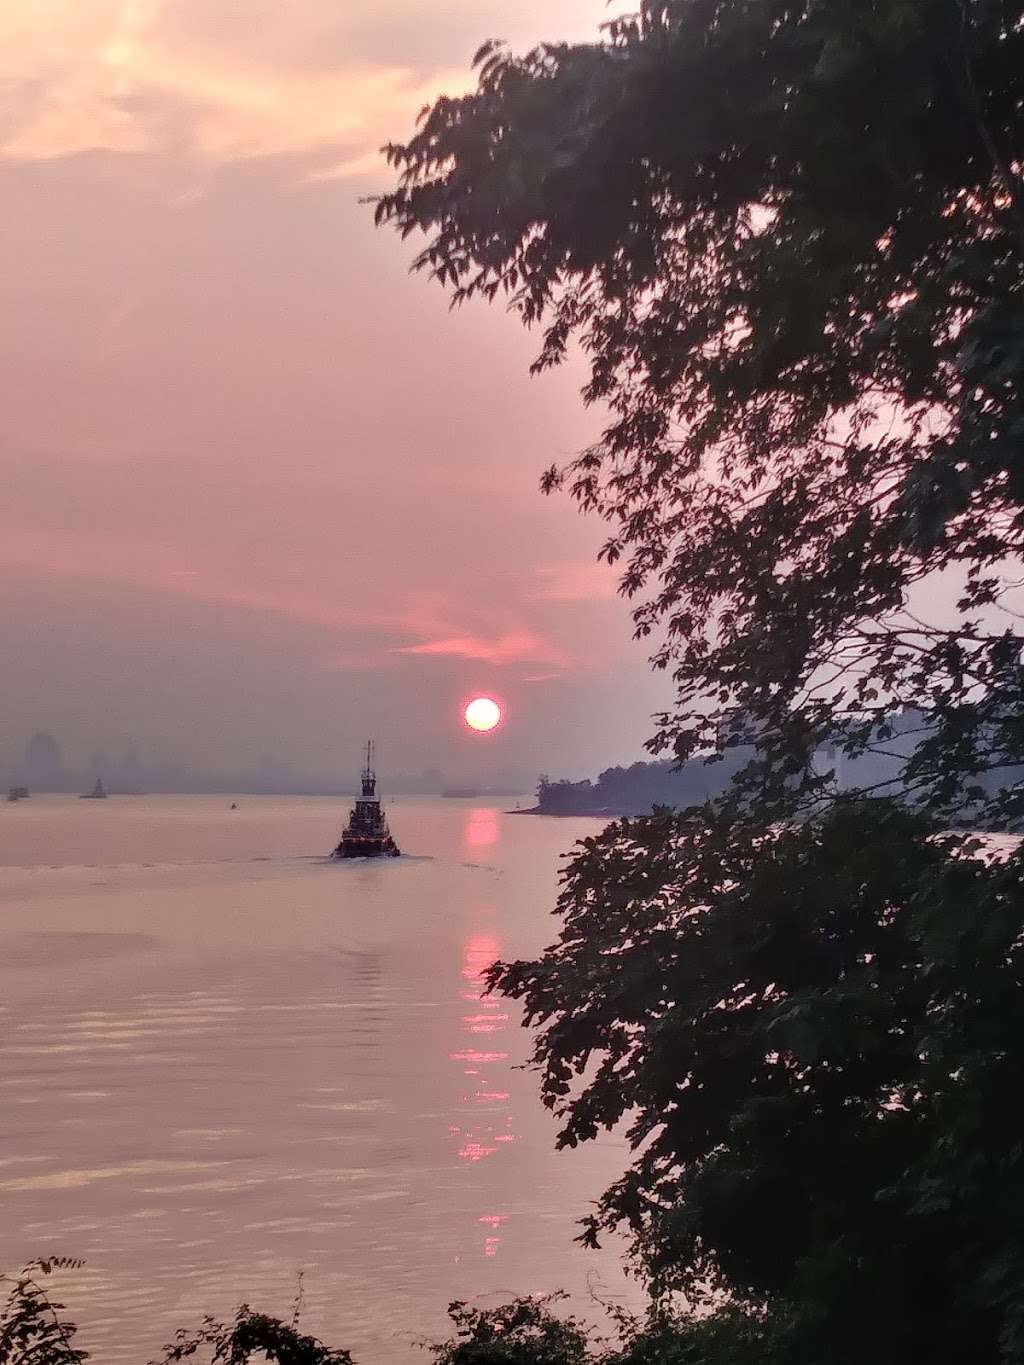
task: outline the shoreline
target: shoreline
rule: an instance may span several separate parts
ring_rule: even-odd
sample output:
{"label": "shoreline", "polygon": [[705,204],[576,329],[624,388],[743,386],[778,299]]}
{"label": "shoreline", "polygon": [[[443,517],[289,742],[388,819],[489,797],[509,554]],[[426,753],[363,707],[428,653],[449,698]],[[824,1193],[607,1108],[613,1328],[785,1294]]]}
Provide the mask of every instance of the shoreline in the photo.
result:
{"label": "shoreline", "polygon": [[587,818],[612,820],[628,818],[636,818],[635,813],[607,808],[597,808],[574,811],[547,811],[537,807],[531,808],[520,808],[503,811],[507,815],[532,815],[558,819],[579,818]]}

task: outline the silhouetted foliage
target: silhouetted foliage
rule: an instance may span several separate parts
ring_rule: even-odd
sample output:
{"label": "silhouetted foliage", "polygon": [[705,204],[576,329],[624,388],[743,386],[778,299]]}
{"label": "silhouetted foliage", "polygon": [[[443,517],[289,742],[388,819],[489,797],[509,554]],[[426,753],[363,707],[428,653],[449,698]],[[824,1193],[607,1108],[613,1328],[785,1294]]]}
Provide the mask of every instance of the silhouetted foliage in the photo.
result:
{"label": "silhouetted foliage", "polygon": [[584,844],[566,873],[560,940],[538,961],[499,966],[494,976],[504,993],[524,1000],[528,1023],[540,1026],[535,1053],[545,1101],[562,1118],[559,1146],[575,1146],[626,1120],[634,1162],[586,1221],[585,1240],[595,1243],[602,1229],[626,1228],[642,1268],[658,1290],[679,1289],[712,1305],[723,1291],[752,1307],[769,1303],[795,1320],[787,1342],[795,1360],[980,1361],[1024,1358],[1024,853],[992,862],[969,837],[949,835],[890,801],[839,801],[821,818],[751,837],[749,825],[701,811],[620,822]]}
{"label": "silhouetted foliage", "polygon": [[436,1365],[585,1365],[591,1358],[590,1330],[571,1316],[557,1316],[549,1306],[563,1296],[553,1295],[541,1298],[522,1298],[496,1308],[478,1309],[461,1302],[449,1304],[449,1315],[455,1329],[454,1337],[430,1347]]}
{"label": "silhouetted foliage", "polygon": [[0,1275],[0,1284],[7,1285],[7,1296],[0,1313],[0,1365],[79,1365],[89,1358],[89,1353],[74,1346],[75,1324],[63,1317],[64,1305],[48,1296],[42,1280],[60,1269],[80,1269],[84,1262],[68,1257],[37,1258],[29,1263],[16,1276]]}
{"label": "silhouetted foliage", "polygon": [[[678,694],[651,747],[684,759],[713,749],[724,724],[753,737],[756,759],[706,808],[623,821],[583,844],[564,876],[561,939],[538,960],[496,968],[497,985],[526,1003],[545,1100],[561,1114],[563,1146],[627,1121],[633,1165],[604,1195],[587,1233],[623,1225],[654,1285],[715,1294],[786,1325],[773,1347],[789,1360],[977,1362],[1024,1358],[1021,856],[990,866],[969,838],[939,832],[967,814],[989,828],[1019,823],[1024,806],[1024,641],[1010,594],[1020,584],[1024,510],[1024,4],[1014,0],[649,0],[590,45],[546,44],[519,58],[492,43],[480,52],[477,91],[433,104],[409,143],[388,149],[400,183],[377,204],[378,220],[430,238],[416,262],[461,299],[504,296],[525,322],[544,327],[538,369],[561,362],[575,340],[591,364],[584,397],[609,413],[600,442],[546,480],[610,523],[605,558],[624,564],[622,587]],[[827,745],[848,759],[893,759],[871,791],[900,793],[904,804],[844,797],[816,755]],[[917,588],[939,570],[959,601],[940,620],[924,619]],[[926,719],[917,737],[898,720],[915,711]]]}
{"label": "silhouetted foliage", "polygon": [[[644,1320],[621,1310],[612,1310],[618,1340],[610,1341],[597,1337],[587,1325],[570,1316],[558,1316],[550,1306],[565,1295],[557,1294],[539,1298],[521,1298],[496,1308],[476,1309],[459,1302],[448,1305],[454,1335],[427,1347],[437,1365],[655,1365],[754,1365],[771,1365],[775,1324],[764,1317],[726,1309],[699,1321],[674,1316],[657,1305]],[[240,1307],[230,1325],[207,1316],[198,1332],[181,1331],[162,1357],[159,1365],[194,1358],[206,1365],[243,1365],[252,1360],[271,1360],[286,1365],[352,1365],[348,1351],[331,1349],[297,1330],[299,1300],[291,1323]],[[75,1365],[88,1359],[88,1353],[71,1346],[77,1328],[61,1318],[62,1305],[51,1301],[34,1275],[81,1267],[83,1262],[58,1258],[33,1262],[15,1278],[1,1321],[4,1365]]]}
{"label": "silhouetted foliage", "polygon": [[[710,749],[723,713],[738,707],[758,724],[763,750],[755,797],[787,811],[822,788],[809,756],[838,735],[858,753],[895,705],[923,706],[936,723],[900,780],[930,806],[954,811],[970,794],[976,774],[1022,760],[1021,636],[1014,613],[999,613],[1024,536],[1024,31],[1021,0],[647,0],[638,15],[611,23],[598,44],[544,44],[521,58],[492,43],[480,53],[477,91],[434,103],[410,142],[388,148],[401,182],[377,204],[378,220],[430,237],[417,261],[460,299],[504,295],[526,323],[545,327],[538,368],[560,363],[574,338],[591,362],[585,397],[611,414],[601,441],[549,478],[612,524],[604,557],[624,563],[623,591],[643,597],[635,621],[679,686],[676,710],[662,719],[656,746],[684,757]],[[919,620],[907,593],[937,569],[951,570],[961,604],[953,622]],[[985,819],[1015,818],[1024,796],[1014,787]]]}
{"label": "silhouetted foliage", "polygon": [[243,1365],[252,1360],[271,1360],[283,1365],[352,1365],[352,1357],[347,1350],[329,1348],[316,1338],[299,1332],[296,1320],[288,1323],[268,1315],[254,1312],[244,1303],[237,1310],[234,1320],[227,1324],[208,1316],[197,1331],[181,1330],[155,1365],[169,1365],[201,1353],[202,1360],[227,1365]]}
{"label": "silhouetted foliage", "polygon": [[[180,1330],[160,1358],[160,1365],[196,1357],[210,1365],[244,1365],[251,1360],[271,1360],[283,1365],[353,1365],[349,1351],[329,1348],[315,1338],[298,1331],[301,1289],[290,1324],[271,1316],[254,1312],[246,1305],[240,1306],[230,1324],[207,1316],[197,1331]],[[72,1344],[78,1327],[63,1317],[64,1304],[50,1298],[41,1279],[56,1271],[81,1269],[85,1262],[67,1256],[33,1260],[16,1276],[0,1275],[0,1282],[9,1285],[8,1297],[0,1314],[0,1365],[78,1365],[90,1358],[90,1353]]]}
{"label": "silhouetted foliage", "polygon": [[[246,1304],[239,1307],[231,1324],[207,1316],[197,1331],[180,1330],[160,1358],[160,1365],[196,1357],[210,1365],[243,1365],[252,1360],[271,1360],[283,1365],[353,1365],[349,1351],[333,1349],[298,1330],[299,1297],[291,1323],[252,1311]],[[57,1270],[81,1269],[85,1262],[65,1256],[33,1260],[16,1276],[0,1275],[0,1282],[11,1286],[0,1316],[0,1365],[79,1365],[90,1358],[90,1353],[72,1344],[78,1327],[63,1317],[64,1304],[50,1298],[40,1279]]]}
{"label": "silhouetted foliage", "polygon": [[763,1314],[747,1313],[728,1307],[702,1318],[678,1315],[657,1304],[644,1319],[621,1310],[612,1312],[616,1331],[613,1341],[598,1337],[588,1326],[569,1316],[559,1317],[550,1306],[564,1295],[554,1295],[541,1298],[522,1298],[494,1309],[477,1310],[461,1303],[450,1304],[449,1312],[456,1330],[455,1337],[431,1347],[436,1365],[773,1365],[776,1340],[780,1337],[780,1326]]}

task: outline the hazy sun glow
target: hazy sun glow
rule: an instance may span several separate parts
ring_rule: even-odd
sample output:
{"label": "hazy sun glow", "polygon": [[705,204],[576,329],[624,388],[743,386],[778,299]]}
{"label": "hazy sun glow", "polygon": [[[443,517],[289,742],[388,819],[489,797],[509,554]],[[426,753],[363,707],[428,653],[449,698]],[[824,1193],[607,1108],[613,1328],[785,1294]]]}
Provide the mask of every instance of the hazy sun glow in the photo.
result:
{"label": "hazy sun glow", "polygon": [[465,709],[465,719],[470,728],[482,732],[493,730],[501,720],[501,709],[493,699],[486,697],[478,697],[471,701]]}

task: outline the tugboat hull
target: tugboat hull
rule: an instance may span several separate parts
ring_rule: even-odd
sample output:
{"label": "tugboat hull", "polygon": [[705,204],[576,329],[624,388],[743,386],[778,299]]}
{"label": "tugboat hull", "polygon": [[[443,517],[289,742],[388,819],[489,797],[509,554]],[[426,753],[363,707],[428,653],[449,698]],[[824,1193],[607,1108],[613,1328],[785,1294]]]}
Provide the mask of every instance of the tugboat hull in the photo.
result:
{"label": "tugboat hull", "polygon": [[382,857],[400,857],[400,850],[392,837],[384,839],[364,838],[343,838],[334,851],[332,856],[339,859],[371,858]]}

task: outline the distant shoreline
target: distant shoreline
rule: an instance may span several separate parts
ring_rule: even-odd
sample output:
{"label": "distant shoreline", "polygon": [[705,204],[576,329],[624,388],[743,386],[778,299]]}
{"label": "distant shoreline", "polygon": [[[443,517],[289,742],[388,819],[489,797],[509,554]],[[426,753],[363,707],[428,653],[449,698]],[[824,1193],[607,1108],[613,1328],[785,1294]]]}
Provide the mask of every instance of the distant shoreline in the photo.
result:
{"label": "distant shoreline", "polygon": [[539,807],[519,808],[504,811],[508,815],[532,815],[558,819],[581,818],[608,819],[634,818],[635,813],[619,809],[605,808],[596,808],[568,811],[552,811],[544,810]]}

